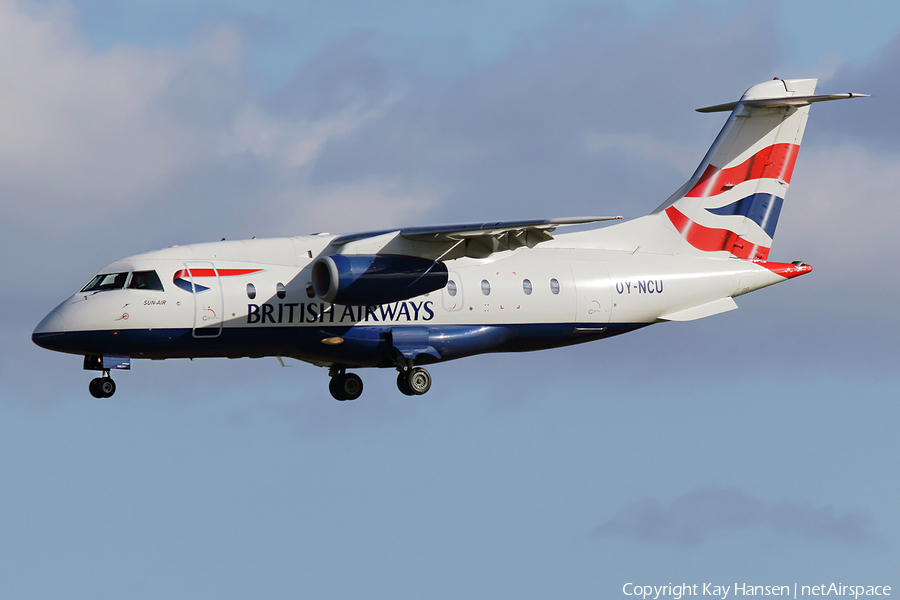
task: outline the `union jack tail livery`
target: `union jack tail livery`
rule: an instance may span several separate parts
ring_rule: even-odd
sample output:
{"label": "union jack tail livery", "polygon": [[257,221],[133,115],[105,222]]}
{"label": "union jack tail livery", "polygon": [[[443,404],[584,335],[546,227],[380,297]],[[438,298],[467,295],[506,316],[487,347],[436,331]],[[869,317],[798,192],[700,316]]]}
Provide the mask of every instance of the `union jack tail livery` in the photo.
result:
{"label": "union jack tail livery", "polygon": [[[688,254],[717,253],[722,256],[761,261],[767,260],[808,118],[809,103],[861,96],[857,94],[814,95],[817,79],[777,79],[752,86],[737,102],[696,109],[700,112],[732,111],[729,118],[692,177],[649,217],[635,221],[652,232],[654,245],[665,254]],[[631,240],[635,245],[643,241],[638,237]],[[669,236],[659,235],[667,229]]]}
{"label": "union jack tail livery", "polygon": [[[730,116],[708,153],[688,183],[671,199],[659,209],[684,238],[676,249],[676,254],[698,250],[708,252],[727,252],[736,257],[760,260],[767,259],[808,117],[809,103],[798,107],[777,103],[794,96],[809,97],[815,92],[816,80],[812,79],[770,81],[751,87],[733,108]],[[721,108],[711,106],[708,111]]]}

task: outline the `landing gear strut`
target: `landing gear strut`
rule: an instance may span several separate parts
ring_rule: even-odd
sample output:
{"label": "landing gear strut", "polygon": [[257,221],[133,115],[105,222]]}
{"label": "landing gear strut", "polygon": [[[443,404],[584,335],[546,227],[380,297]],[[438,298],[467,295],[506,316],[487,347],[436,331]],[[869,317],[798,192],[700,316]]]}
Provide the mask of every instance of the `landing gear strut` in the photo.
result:
{"label": "landing gear strut", "polygon": [[335,399],[340,401],[353,400],[357,399],[362,393],[363,389],[363,383],[360,377],[353,373],[346,373],[344,368],[338,368],[332,367],[330,374],[331,378],[329,385],[329,390],[331,394]]}
{"label": "landing gear strut", "polygon": [[402,370],[398,373],[397,382],[398,389],[405,395],[409,396],[425,394],[431,388],[432,379],[429,372],[425,369],[420,367],[416,367],[408,370]]}
{"label": "landing gear strut", "polygon": [[116,392],[116,385],[109,375],[109,371],[104,371],[103,377],[99,377],[92,380],[89,385],[89,390],[92,396],[96,398],[109,398]]}

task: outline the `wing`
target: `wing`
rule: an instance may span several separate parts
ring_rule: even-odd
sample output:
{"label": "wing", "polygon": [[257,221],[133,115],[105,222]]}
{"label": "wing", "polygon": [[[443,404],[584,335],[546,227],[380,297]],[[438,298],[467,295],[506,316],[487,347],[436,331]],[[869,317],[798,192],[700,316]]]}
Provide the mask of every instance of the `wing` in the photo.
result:
{"label": "wing", "polygon": [[330,243],[340,254],[366,254],[385,253],[411,255],[440,260],[449,260],[465,256],[473,258],[485,258],[498,251],[527,247],[531,248],[542,242],[554,239],[550,234],[558,227],[584,224],[621,219],[621,215],[615,217],[582,217],[576,218],[511,221],[415,227],[348,234],[337,237]]}

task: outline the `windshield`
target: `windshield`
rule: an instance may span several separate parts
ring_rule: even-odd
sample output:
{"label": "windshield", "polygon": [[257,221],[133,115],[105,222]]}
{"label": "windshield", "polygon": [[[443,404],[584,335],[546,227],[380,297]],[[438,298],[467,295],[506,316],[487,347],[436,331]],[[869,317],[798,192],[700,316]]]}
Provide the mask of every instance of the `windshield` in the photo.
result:
{"label": "windshield", "polygon": [[127,283],[127,289],[147,290],[164,291],[163,285],[156,271],[151,270],[149,271],[138,271],[131,273],[117,273],[97,274],[80,292],[97,292],[121,289],[125,288]]}
{"label": "windshield", "polygon": [[105,291],[124,288],[128,273],[112,273],[108,274],[97,274],[80,292],[88,292]]}

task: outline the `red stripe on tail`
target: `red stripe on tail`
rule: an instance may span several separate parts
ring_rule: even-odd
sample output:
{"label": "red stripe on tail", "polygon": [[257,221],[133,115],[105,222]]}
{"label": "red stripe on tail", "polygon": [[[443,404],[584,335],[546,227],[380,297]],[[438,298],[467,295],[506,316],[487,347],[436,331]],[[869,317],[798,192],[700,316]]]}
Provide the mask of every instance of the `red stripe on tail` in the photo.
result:
{"label": "red stripe on tail", "polygon": [[766,260],[770,249],[763,246],[758,246],[746,240],[730,230],[709,228],[694,222],[671,205],[665,211],[671,222],[687,242],[699,250],[708,252],[719,251],[727,251],[738,258],[758,260]]}
{"label": "red stripe on tail", "polygon": [[705,171],[696,185],[687,193],[685,197],[707,197],[717,195],[744,181],[767,178],[779,179],[789,184],[800,145],[785,143],[780,143],[772,145],[761,150],[739,165],[724,169],[720,169],[710,164]]}

